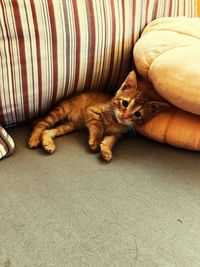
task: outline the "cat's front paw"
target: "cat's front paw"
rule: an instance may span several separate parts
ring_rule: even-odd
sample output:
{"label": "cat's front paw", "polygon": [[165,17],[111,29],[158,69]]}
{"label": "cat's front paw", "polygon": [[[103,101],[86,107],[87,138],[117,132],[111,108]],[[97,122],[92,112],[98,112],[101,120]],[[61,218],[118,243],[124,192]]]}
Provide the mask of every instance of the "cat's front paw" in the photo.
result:
{"label": "cat's front paw", "polygon": [[43,143],[42,146],[43,144],[43,148],[45,151],[46,152],[49,154],[52,154],[55,150],[56,147],[55,146],[53,143]]}
{"label": "cat's front paw", "polygon": [[55,150],[56,147],[54,143],[52,138],[48,136],[47,132],[49,131],[45,131],[42,136],[42,144],[43,148],[45,151],[46,152],[50,154],[52,154]]}
{"label": "cat's front paw", "polygon": [[90,139],[89,142],[90,149],[95,152],[99,151],[100,149],[100,141],[92,139]]}
{"label": "cat's front paw", "polygon": [[101,151],[101,154],[104,160],[108,162],[111,161],[112,157],[112,152],[110,151]]}
{"label": "cat's front paw", "polygon": [[37,148],[40,144],[40,139],[39,138],[31,137],[30,138],[28,143],[28,147],[32,149],[35,148]]}
{"label": "cat's front paw", "polygon": [[102,143],[101,146],[101,154],[103,159],[108,162],[111,161],[112,157],[112,151],[109,149]]}

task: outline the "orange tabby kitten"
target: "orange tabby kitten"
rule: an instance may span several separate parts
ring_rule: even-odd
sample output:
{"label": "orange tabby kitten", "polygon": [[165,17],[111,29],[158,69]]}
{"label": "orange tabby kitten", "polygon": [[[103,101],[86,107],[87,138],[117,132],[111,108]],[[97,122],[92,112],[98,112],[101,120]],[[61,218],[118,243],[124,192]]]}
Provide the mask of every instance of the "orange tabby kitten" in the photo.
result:
{"label": "orange tabby kitten", "polygon": [[[43,119],[36,124],[29,140],[29,148],[36,148],[41,143],[45,151],[49,153],[53,153],[55,149],[55,145],[53,140],[55,137],[67,134],[78,129],[87,128],[89,132],[89,146],[93,152],[100,150],[102,156],[106,161],[110,161],[112,157],[112,149],[117,140],[131,128],[137,125],[141,125],[148,121],[152,117],[168,108],[169,104],[159,97],[154,91],[148,90],[145,87],[137,88],[137,80],[134,70],[128,76],[114,97],[105,94],[92,92],[87,92],[79,94],[69,99],[64,100]],[[63,122],[58,126],[52,128],[57,122]]]}

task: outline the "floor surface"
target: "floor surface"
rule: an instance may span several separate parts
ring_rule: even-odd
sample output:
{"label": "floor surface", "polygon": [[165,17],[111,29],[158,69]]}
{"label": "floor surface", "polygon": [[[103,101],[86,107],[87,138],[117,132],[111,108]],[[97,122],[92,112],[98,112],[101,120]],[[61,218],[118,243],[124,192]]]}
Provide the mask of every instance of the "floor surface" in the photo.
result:
{"label": "floor surface", "polygon": [[158,266],[171,267],[176,266],[181,267],[200,266],[200,162],[199,153],[180,150],[139,137],[125,137],[115,148],[113,161],[109,164],[102,161],[97,155],[90,152],[87,146],[87,133],[75,133],[56,140],[57,149],[53,155],[47,155],[40,149],[30,151],[27,147],[29,132],[27,125],[8,130],[16,142],[16,151],[12,156],[0,162],[0,266],[5,267],[116,267],[151,267]]}

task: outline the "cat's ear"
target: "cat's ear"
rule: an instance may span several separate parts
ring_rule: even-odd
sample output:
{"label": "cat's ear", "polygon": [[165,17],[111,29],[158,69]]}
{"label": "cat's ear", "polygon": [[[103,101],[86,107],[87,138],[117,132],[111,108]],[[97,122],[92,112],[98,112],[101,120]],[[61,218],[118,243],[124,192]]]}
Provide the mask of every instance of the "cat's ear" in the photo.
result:
{"label": "cat's ear", "polygon": [[137,89],[137,82],[136,73],[133,71],[131,71],[128,75],[123,83],[116,93],[116,96],[118,96],[124,92],[126,90],[133,89]]}
{"label": "cat's ear", "polygon": [[137,89],[137,80],[136,73],[133,71],[131,71],[126,78],[123,84],[122,90],[123,89]]}
{"label": "cat's ear", "polygon": [[159,113],[164,111],[170,107],[170,104],[166,102],[160,101],[151,101],[150,103],[150,107],[153,114],[155,115]]}

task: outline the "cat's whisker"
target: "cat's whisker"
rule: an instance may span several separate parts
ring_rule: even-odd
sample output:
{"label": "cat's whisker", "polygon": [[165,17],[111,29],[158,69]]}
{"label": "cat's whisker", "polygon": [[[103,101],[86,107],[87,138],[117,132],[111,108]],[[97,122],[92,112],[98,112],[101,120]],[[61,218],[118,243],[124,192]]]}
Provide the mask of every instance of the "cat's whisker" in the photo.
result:
{"label": "cat's whisker", "polygon": [[132,129],[134,133],[134,136],[136,136],[136,131],[134,127],[134,125],[132,125]]}
{"label": "cat's whisker", "polygon": [[132,136],[132,132],[130,127],[128,127],[128,133],[131,137]]}
{"label": "cat's whisker", "polygon": [[129,126],[129,132],[130,136],[134,137],[135,135],[134,131],[131,126],[130,128]]}
{"label": "cat's whisker", "polygon": [[128,132],[130,135],[135,137],[136,135],[136,131],[133,124],[131,124],[130,126],[129,124]]}

